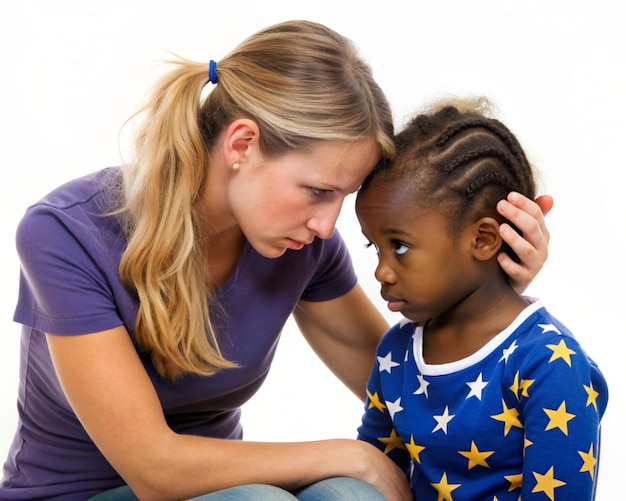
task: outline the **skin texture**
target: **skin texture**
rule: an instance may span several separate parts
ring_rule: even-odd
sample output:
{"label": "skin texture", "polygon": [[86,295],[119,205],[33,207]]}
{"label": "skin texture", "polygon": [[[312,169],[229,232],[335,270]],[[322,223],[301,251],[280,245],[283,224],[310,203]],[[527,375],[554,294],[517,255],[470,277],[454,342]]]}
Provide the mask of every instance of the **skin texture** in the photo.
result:
{"label": "skin texture", "polygon": [[[167,425],[160,403],[124,326],[109,330],[77,336],[47,336],[52,359],[67,398],[92,439],[114,467],[142,500],[184,499],[223,488],[248,483],[268,483],[292,490],[333,475],[359,478],[377,487],[390,501],[413,499],[404,475],[393,462],[371,445],[355,440],[330,440],[289,444],[241,442],[175,434]],[[259,149],[258,126],[248,119],[235,120],[221,136],[212,152],[203,201],[207,221],[206,234],[212,241],[207,253],[207,264],[218,285],[231,275],[246,239],[262,256],[279,257],[287,248],[298,249],[316,236],[327,238],[334,228],[344,197],[358,188],[378,157],[372,142],[319,144],[311,149],[274,158],[264,158]],[[317,303],[300,301],[294,315],[306,339],[334,373],[360,398],[365,399],[365,388],[378,341],[389,326],[358,286],[340,298]],[[523,259],[523,264],[502,262],[506,271],[525,288],[547,258],[547,233],[539,205],[522,198],[503,204],[504,214],[522,230],[527,240],[511,234],[509,242]]]}

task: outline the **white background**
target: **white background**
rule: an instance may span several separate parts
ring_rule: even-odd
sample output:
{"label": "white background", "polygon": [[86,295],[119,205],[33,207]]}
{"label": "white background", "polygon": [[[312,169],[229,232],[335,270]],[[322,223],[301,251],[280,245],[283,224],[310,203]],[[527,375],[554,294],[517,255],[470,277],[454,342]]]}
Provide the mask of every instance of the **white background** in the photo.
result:
{"label": "white background", "polygon": [[[626,404],[621,378],[626,375],[623,358],[626,241],[624,224],[626,75],[624,53],[626,38],[617,2],[580,0],[555,1],[395,0],[238,1],[229,4],[197,0],[5,0],[0,8],[2,163],[0,240],[0,372],[0,457],[7,452],[16,422],[15,399],[17,382],[19,327],[11,321],[16,297],[19,268],[13,242],[15,227],[25,207],[62,182],[119,162],[118,134],[121,124],[135,109],[155,76],[157,62],[168,57],[167,51],[198,61],[218,60],[245,37],[272,23],[297,18],[322,22],[355,40],[393,106],[398,127],[423,102],[441,93],[486,94],[500,106],[500,116],[518,136],[534,164],[543,172],[545,189],[557,202],[547,221],[552,234],[550,259],[529,290],[574,331],[609,380],[611,395],[603,426],[603,443],[598,500],[616,499],[625,466],[626,441],[622,425]],[[361,414],[361,403],[328,374],[301,339],[293,324],[288,325],[267,385],[243,410],[247,439],[285,441],[354,436]],[[373,275],[375,255],[364,250],[351,199],[347,201],[338,224],[350,247],[358,273],[368,294],[384,310]]]}

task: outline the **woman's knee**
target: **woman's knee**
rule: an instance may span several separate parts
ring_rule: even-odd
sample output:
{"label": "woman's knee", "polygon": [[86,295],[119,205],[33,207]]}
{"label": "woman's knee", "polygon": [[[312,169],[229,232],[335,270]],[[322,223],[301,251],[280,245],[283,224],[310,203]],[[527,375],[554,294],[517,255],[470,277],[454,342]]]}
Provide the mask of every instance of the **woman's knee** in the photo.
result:
{"label": "woman's knee", "polygon": [[262,484],[249,484],[230,488],[190,499],[189,501],[295,501],[298,499],[287,491],[274,486]]}
{"label": "woman's knee", "polygon": [[101,493],[89,499],[88,501],[139,501],[131,489],[127,486],[124,486],[116,488]]}
{"label": "woman's knee", "polygon": [[357,479],[346,477],[336,477],[323,480],[315,483],[299,491],[296,495],[298,501],[386,501],[386,498],[373,486]]}
{"label": "woman's knee", "polygon": [[[260,484],[252,484],[239,486],[222,490],[192,498],[186,501],[297,501],[297,498],[288,492],[275,486]],[[89,501],[139,501],[128,485],[108,491],[104,492],[90,499]]]}

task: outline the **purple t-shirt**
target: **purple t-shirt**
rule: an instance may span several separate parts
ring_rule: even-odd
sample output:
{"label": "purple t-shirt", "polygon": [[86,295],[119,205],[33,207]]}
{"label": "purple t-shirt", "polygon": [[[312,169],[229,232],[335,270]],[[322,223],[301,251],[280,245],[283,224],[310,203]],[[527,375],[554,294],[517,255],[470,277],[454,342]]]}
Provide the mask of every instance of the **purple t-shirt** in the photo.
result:
{"label": "purple t-shirt", "polygon": [[[118,267],[126,242],[117,218],[104,214],[111,208],[109,187],[119,182],[119,168],[109,168],[65,184],[28,209],[17,230],[17,247],[21,262],[19,298],[14,320],[22,324],[21,363],[18,403],[19,417],[18,428],[4,468],[4,477],[0,487],[0,500],[48,499],[83,500],[101,491],[124,483],[100,453],[83,429],[65,398],[51,362],[44,333],[75,335],[101,331],[124,324],[133,340],[137,305],[136,295],[121,283]],[[189,375],[173,383],[159,378],[146,355],[137,350],[158,394],[168,423],[175,432],[239,440],[242,436],[239,407],[258,390],[266,377],[284,324],[299,300],[321,301],[339,297],[355,287],[356,277],[346,246],[336,231],[329,240],[318,239],[300,251],[288,251],[277,259],[264,258],[246,243],[234,274],[216,293],[226,314],[216,318],[223,355],[238,364],[240,368],[225,370],[211,377]]]}

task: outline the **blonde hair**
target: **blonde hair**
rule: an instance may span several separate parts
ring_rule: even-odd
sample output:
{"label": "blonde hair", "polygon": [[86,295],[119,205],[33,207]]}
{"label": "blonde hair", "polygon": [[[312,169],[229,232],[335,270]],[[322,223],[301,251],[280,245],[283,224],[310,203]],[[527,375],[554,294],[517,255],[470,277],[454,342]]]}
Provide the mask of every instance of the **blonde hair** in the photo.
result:
{"label": "blonde hair", "polygon": [[202,91],[208,80],[208,65],[180,59],[172,62],[174,68],[160,80],[147,103],[140,111],[143,121],[135,140],[135,161],[123,168],[123,204],[121,212],[128,236],[128,245],[121,259],[120,274],[125,283],[137,291],[139,306],[135,328],[136,338],[141,347],[150,353],[153,364],[161,376],[173,379],[187,373],[211,375],[222,369],[236,367],[222,355],[212,317],[219,306],[212,297],[212,288],[206,262],[207,241],[201,229],[206,227],[198,203],[204,185],[210,152],[219,134],[236,118],[250,118],[259,125],[261,152],[266,155],[277,155],[309,146],[320,141],[357,141],[370,137],[379,145],[381,158],[391,160],[395,156],[391,112],[382,91],[373,79],[368,65],[360,58],[351,42],[325,26],[305,21],[293,21],[272,26],[250,37],[217,64],[217,83],[203,100]]}

